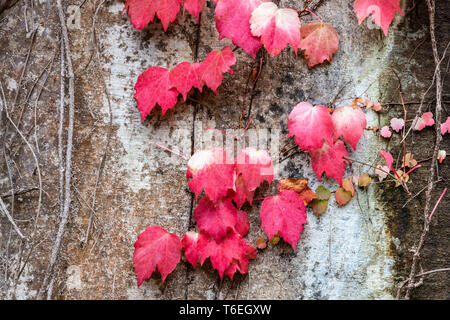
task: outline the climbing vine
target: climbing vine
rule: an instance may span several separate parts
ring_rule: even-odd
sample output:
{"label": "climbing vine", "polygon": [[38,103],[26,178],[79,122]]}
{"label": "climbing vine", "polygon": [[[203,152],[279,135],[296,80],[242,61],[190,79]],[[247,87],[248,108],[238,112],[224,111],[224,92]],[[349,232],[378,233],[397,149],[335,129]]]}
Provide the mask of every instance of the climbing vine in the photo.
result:
{"label": "climbing vine", "polygon": [[[267,151],[250,148],[242,149],[235,159],[231,159],[225,150],[217,148],[195,152],[187,163],[188,186],[197,198],[204,192],[194,211],[198,232],[188,231],[182,239],[158,226],[150,226],[137,237],[133,259],[139,286],[158,269],[163,281],[176,267],[181,258],[182,249],[187,260],[195,267],[209,259],[221,278],[226,274],[232,279],[236,272],[247,273],[250,260],[257,258],[257,249],[264,249],[267,245],[263,238],[256,240],[256,248],[244,238],[250,229],[247,213],[241,209],[245,202],[252,206],[255,201],[263,200],[260,207],[261,225],[271,243],[275,244],[282,239],[296,249],[304,225],[307,221],[307,205],[318,216],[325,213],[331,193],[340,207],[347,204],[355,193],[355,186],[365,188],[373,181],[369,174],[344,178],[346,166],[355,160],[348,158],[347,145],[356,151],[358,142],[368,128],[364,108],[376,112],[382,111],[381,104],[357,96],[350,105],[334,106],[313,105],[306,101],[298,103],[289,114],[287,126],[289,133],[300,150],[310,154],[312,167],[320,182],[323,173],[340,185],[333,193],[321,185],[314,192],[309,188],[307,179],[285,178],[278,184],[278,194],[254,200],[255,191],[265,181],[270,184],[275,176],[271,156]],[[270,57],[277,56],[290,45],[296,55],[302,50],[309,69],[326,61],[330,62],[339,48],[339,38],[336,30],[307,8],[282,8],[277,4],[264,0],[212,0],[215,4],[215,23],[220,39],[229,38],[235,46],[240,48],[256,60],[259,50],[266,50]],[[230,68],[236,63],[235,50],[226,45],[222,50],[210,52],[202,62],[181,62],[171,70],[154,65],[140,75],[135,86],[135,96],[143,121],[158,104],[164,113],[176,106],[180,94],[185,101],[194,90],[203,91],[205,86],[216,93],[223,80],[223,74],[235,72]],[[181,0],[126,0],[125,7],[135,28],[142,29],[158,18],[166,31],[170,23],[174,23],[181,6]],[[370,15],[386,36],[396,12],[403,15],[398,0],[355,0],[354,9],[359,25]],[[389,176],[408,193],[409,175],[420,166],[410,153],[404,155],[401,169],[394,168],[392,154],[380,148],[379,153],[386,163],[373,166],[380,181]],[[393,136],[391,129],[405,138],[405,119],[394,118],[382,128],[369,128],[387,140]],[[186,10],[200,22],[200,14],[206,4],[206,0],[183,0],[183,14]],[[435,124],[432,112],[425,112],[414,119],[411,129],[417,131]],[[305,13],[314,15],[317,22],[302,25],[300,18]],[[449,118],[439,126],[442,135],[450,131]],[[439,150],[439,162],[445,158],[445,150]]]}

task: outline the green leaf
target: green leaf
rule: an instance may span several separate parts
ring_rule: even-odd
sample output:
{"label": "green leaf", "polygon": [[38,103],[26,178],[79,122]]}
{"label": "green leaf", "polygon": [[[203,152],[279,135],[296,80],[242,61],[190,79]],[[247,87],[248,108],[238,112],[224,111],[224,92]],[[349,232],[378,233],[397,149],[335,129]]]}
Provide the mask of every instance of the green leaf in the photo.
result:
{"label": "green leaf", "polygon": [[279,240],[280,242],[280,237],[279,232],[275,235],[274,235],[270,241],[271,246],[272,245],[274,245],[278,244]]}
{"label": "green leaf", "polygon": [[311,203],[312,209],[314,213],[316,216],[320,216],[326,212],[328,205],[328,200],[313,199]]}
{"label": "green leaf", "polygon": [[331,194],[331,192],[323,186],[321,185],[317,187],[315,192],[318,199],[321,200],[328,200],[330,198]]}

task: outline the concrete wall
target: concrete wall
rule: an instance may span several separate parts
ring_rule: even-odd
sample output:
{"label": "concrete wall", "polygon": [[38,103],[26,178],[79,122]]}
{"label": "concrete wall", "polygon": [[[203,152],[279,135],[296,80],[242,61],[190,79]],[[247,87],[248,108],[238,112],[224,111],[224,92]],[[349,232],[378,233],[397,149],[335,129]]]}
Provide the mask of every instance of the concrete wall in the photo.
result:
{"label": "concrete wall", "polygon": [[[395,211],[382,195],[383,184],[373,184],[341,209],[332,199],[327,212],[319,219],[308,209],[308,221],[296,252],[284,242],[260,251],[257,260],[251,262],[248,274],[221,281],[209,263],[194,269],[184,260],[163,284],[157,274],[138,289],[132,263],[133,245],[138,234],[155,223],[180,236],[194,227],[192,212],[193,198],[187,186],[185,161],[155,146],[154,141],[186,154],[208,147],[227,145],[231,154],[235,151],[231,142],[204,127],[238,131],[243,94],[248,74],[260,64],[240,49],[236,51],[237,62],[234,75],[226,74],[217,95],[208,90],[193,95],[195,101],[181,102],[162,117],[158,106],[142,123],[133,94],[137,76],[150,66],[172,67],[183,61],[194,61],[197,47],[199,60],[203,60],[209,52],[231,44],[230,40],[219,41],[214,22],[214,4],[209,4],[202,14],[199,42],[195,20],[188,14],[179,16],[179,24],[171,24],[166,33],[158,21],[141,31],[133,29],[120,1],[107,1],[96,16],[96,34],[102,53],[98,60],[94,55],[92,36],[94,1],[70,1],[67,11],[73,61],[76,77],[76,111],[72,209],[57,267],[53,297],[59,299],[367,299],[391,299],[396,282],[402,274],[397,267],[402,243],[393,228]],[[297,58],[290,48],[274,58],[265,57],[263,69],[254,91],[247,144],[270,150],[274,160],[286,138],[288,114],[298,102],[307,101],[316,104],[327,104],[338,94],[339,104],[349,103],[352,97],[362,95],[375,101],[398,101],[396,77],[388,70],[394,64],[402,65],[405,100],[417,100],[428,86],[432,71],[423,74],[423,65],[433,65],[431,58],[416,55],[409,60],[413,48],[428,35],[426,20],[412,25],[413,13],[405,19],[397,15],[387,37],[367,22],[359,26],[350,1],[335,0],[322,3],[315,12],[325,21],[333,25],[340,36],[340,48],[331,62],[309,70],[301,52]],[[39,160],[45,193],[33,243],[21,243],[4,217],[0,218],[0,238],[2,261],[0,281],[3,298],[33,299],[39,289],[47,264],[59,220],[58,214],[57,110],[59,103],[59,22],[51,1],[38,0],[31,9],[29,2],[19,3],[2,14],[0,21],[0,75],[9,101],[13,101],[16,90],[20,88],[19,102],[25,101],[26,92],[56,51],[55,60],[41,96],[34,91],[24,109],[24,129],[31,130],[34,120],[34,103],[37,98]],[[273,194],[278,180],[287,177],[308,177],[313,190],[321,184],[312,170],[309,155],[297,154],[277,166],[274,183],[264,188],[257,196]],[[26,234],[32,234],[38,194],[34,191],[16,199],[15,216]],[[36,185],[35,165],[28,149],[21,146],[16,153],[15,186]],[[386,142],[367,130],[354,152],[349,149],[349,157],[368,163],[376,163],[378,147],[386,148]],[[108,95],[112,113],[112,133],[104,169],[96,195],[94,228],[87,246],[81,246],[91,213],[96,176],[110,127]],[[265,234],[260,225],[258,204],[247,208],[251,225],[248,239],[253,242]],[[23,83],[19,86],[19,79],[31,38],[25,29],[39,26]],[[368,126],[378,126],[401,110],[392,105],[386,115],[367,111]],[[345,173],[357,175],[372,171],[355,163]],[[0,191],[10,188],[6,169],[0,172]],[[303,1],[282,1],[282,6],[303,8]],[[321,183],[334,191],[337,187],[336,182],[325,178]],[[241,140],[235,148],[239,151],[247,141]],[[302,22],[312,21],[312,16],[304,16]],[[247,94],[247,111],[252,89]],[[432,293],[424,293],[424,297],[433,297]]]}

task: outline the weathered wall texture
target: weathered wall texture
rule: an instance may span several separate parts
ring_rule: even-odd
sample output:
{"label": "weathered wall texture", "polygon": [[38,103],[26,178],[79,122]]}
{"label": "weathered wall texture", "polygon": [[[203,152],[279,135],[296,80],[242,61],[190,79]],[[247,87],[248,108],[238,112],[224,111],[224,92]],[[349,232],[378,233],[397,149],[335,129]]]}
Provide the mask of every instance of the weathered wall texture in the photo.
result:
{"label": "weathered wall texture", "polygon": [[[372,184],[367,192],[361,192],[346,206],[338,209],[333,200],[327,212],[319,219],[308,211],[308,221],[296,252],[283,242],[259,252],[258,259],[251,262],[248,274],[221,281],[209,263],[194,269],[183,260],[163,285],[158,275],[147,281],[138,290],[132,263],[133,245],[138,234],[150,225],[157,224],[180,236],[194,227],[192,214],[193,198],[187,186],[185,161],[155,146],[155,141],[187,155],[209,146],[210,136],[215,136],[215,146],[226,145],[233,156],[233,143],[203,127],[238,131],[244,90],[248,74],[260,64],[240,50],[235,51],[238,61],[233,75],[227,73],[217,95],[208,90],[194,94],[192,101],[180,102],[162,117],[158,106],[143,123],[133,96],[136,77],[150,66],[172,67],[183,61],[194,61],[197,48],[200,61],[210,52],[232,44],[229,40],[219,41],[214,22],[214,5],[209,3],[202,15],[198,41],[196,22],[188,13],[164,33],[159,21],[140,31],[133,29],[120,1],[69,1],[67,11],[76,86],[76,111],[72,208],[55,274],[53,299],[389,299],[393,297],[396,284],[406,276],[411,258],[408,251],[421,229],[421,195],[401,209],[408,198],[404,192],[388,183]],[[340,37],[340,47],[332,62],[309,70],[300,52],[298,58],[290,48],[274,59],[265,55],[261,74],[254,91],[249,86],[245,110],[247,114],[251,95],[253,100],[249,117],[252,121],[247,143],[270,151],[275,160],[287,134],[287,118],[294,105],[302,101],[326,105],[338,95],[336,103],[342,104],[361,94],[375,101],[398,102],[398,80],[389,67],[399,70],[405,101],[418,101],[430,84],[434,68],[429,44],[426,8],[418,3],[404,18],[397,15],[387,38],[366,23],[359,26],[352,10],[353,0],[324,1],[315,12],[336,28]],[[18,91],[15,120],[23,107],[23,129],[35,149],[35,139],[45,190],[33,240],[22,244],[4,216],[0,217],[0,282],[2,299],[33,299],[40,288],[59,221],[57,137],[59,94],[59,23],[52,1],[41,0],[32,2],[21,1],[0,15],[0,76],[10,108]],[[437,213],[423,263],[424,270],[447,266],[449,223],[445,199]],[[37,186],[36,167],[29,149],[9,130],[12,147],[8,151],[15,188]],[[286,177],[308,177],[313,190],[320,184],[305,154],[297,154],[281,163],[271,186],[266,186],[256,197],[272,194],[279,179]],[[36,219],[37,190],[15,196],[14,213],[19,226],[26,235],[32,235]],[[366,131],[355,152],[349,152],[349,157],[368,163],[376,163],[378,147],[387,148],[386,143],[371,131]],[[445,298],[448,294],[448,278],[445,273],[430,276],[415,298]],[[433,131],[423,132],[428,142],[419,142],[418,134],[411,138],[411,150],[420,160],[432,152]],[[253,242],[264,234],[259,222],[259,206],[247,207],[251,226],[248,239]],[[401,106],[388,105],[389,116],[367,112],[368,126],[379,126],[395,115],[402,115]],[[94,206],[92,201],[98,169],[111,127],[112,133]],[[10,181],[2,155],[0,169],[0,195],[9,192]],[[54,54],[55,58],[45,85],[42,77],[27,100],[26,94]],[[413,179],[412,190],[418,191],[425,185],[428,164],[424,163],[424,170]],[[30,32],[36,25],[37,29],[23,81],[19,81],[32,37]],[[82,245],[91,212],[95,210],[94,227],[87,245]],[[96,38],[101,49],[99,58],[95,54],[93,38],[93,16],[101,3],[95,22]],[[355,163],[347,171],[347,175],[373,172]],[[282,6],[303,8],[303,1],[282,1]],[[322,183],[333,191],[338,184],[325,178]],[[448,165],[439,166],[441,178],[448,177]],[[448,22],[438,32],[448,34]],[[442,21],[447,21],[445,8],[441,9]],[[407,105],[411,116],[417,105]],[[311,16],[304,16],[303,22],[313,21]],[[398,140],[392,140],[389,146],[398,146]],[[35,104],[37,129],[34,135]],[[237,151],[246,143],[238,141]],[[113,121],[110,127],[109,102]],[[402,1],[403,9],[412,6]],[[3,199],[10,205],[10,196]]]}

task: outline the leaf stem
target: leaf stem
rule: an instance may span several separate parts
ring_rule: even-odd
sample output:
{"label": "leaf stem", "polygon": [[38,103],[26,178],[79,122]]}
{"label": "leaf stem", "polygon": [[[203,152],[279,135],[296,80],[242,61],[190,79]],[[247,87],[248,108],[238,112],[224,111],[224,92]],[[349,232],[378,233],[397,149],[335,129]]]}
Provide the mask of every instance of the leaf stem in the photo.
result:
{"label": "leaf stem", "polygon": [[417,165],[415,166],[408,171],[405,175],[405,178],[407,176],[413,171],[418,168],[422,166],[423,165]]}
{"label": "leaf stem", "polygon": [[447,186],[443,191],[435,205],[428,219],[430,222],[431,220],[431,219],[439,204],[445,194],[447,190]]}
{"label": "leaf stem", "polygon": [[156,142],[154,142],[155,145],[161,148],[174,154],[187,161],[189,160],[188,158],[181,154],[176,152],[175,151],[164,146]]}
{"label": "leaf stem", "polygon": [[316,14],[310,10],[306,8],[302,10],[298,10],[301,11],[306,11],[313,15],[313,16],[323,24],[323,20]]}

